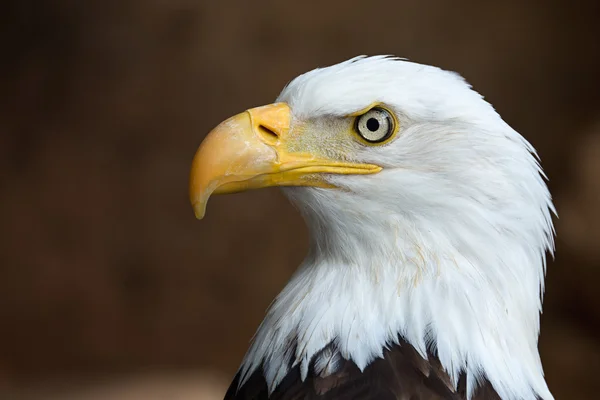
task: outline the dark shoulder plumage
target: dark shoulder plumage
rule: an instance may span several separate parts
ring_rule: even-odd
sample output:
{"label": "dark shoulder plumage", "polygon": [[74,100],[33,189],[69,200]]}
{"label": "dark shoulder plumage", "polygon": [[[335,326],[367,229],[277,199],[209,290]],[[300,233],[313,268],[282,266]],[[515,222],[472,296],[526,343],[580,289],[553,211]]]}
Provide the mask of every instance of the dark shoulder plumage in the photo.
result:
{"label": "dark shoulder plumage", "polygon": [[[449,377],[442,367],[437,357],[432,354],[428,355],[428,360],[423,359],[411,345],[401,339],[400,343],[385,350],[383,357],[375,360],[362,371],[353,362],[342,358],[333,343],[321,350],[313,359],[310,365],[307,378],[302,382],[299,366],[293,367],[270,396],[262,370],[256,370],[238,390],[240,374],[237,374],[225,396],[225,400],[245,400],[249,399],[266,400],[325,400],[329,399],[350,400],[388,400],[461,400],[466,399],[466,376],[461,376],[457,390],[453,389]],[[472,399],[477,400],[501,400],[489,382],[484,380],[479,386]]]}

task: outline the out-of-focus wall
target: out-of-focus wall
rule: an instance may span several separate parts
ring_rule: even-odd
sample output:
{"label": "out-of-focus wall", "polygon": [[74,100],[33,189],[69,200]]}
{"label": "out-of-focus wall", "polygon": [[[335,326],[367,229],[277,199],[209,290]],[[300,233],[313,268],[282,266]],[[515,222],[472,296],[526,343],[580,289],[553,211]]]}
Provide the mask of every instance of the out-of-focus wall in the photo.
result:
{"label": "out-of-focus wall", "polygon": [[286,82],[302,72],[362,54],[393,54],[460,72],[495,106],[502,116],[538,148],[559,211],[556,261],[549,264],[540,346],[549,385],[559,399],[593,399],[597,394],[595,375],[600,369],[600,291],[600,55],[600,3],[594,0],[577,2],[467,1],[275,1],[230,2],[181,0],[69,1],[6,0],[0,9],[0,368],[0,392],[51,381],[70,382],[97,377],[192,369],[218,374],[226,381],[235,371],[267,306],[300,262],[307,248],[306,230],[298,214],[275,189],[211,199],[206,220],[196,221],[187,200],[188,170],[192,156],[205,134],[223,119],[244,109],[272,101]]}

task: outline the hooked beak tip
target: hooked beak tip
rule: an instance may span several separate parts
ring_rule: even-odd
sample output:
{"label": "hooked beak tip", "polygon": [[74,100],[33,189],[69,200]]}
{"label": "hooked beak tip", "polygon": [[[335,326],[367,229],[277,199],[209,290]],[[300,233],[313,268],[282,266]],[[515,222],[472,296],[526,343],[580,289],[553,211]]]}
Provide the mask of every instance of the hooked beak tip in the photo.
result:
{"label": "hooked beak tip", "polygon": [[198,220],[202,220],[204,218],[206,210],[206,202],[198,201],[192,204],[193,209],[195,216]]}

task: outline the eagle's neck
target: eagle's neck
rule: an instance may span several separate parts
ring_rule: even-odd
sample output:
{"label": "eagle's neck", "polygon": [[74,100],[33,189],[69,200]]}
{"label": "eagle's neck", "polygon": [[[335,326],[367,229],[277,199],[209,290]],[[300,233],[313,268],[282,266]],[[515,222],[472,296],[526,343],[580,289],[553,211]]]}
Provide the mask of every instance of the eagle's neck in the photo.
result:
{"label": "eagle's neck", "polygon": [[422,226],[420,221],[397,215],[387,215],[382,219],[355,215],[351,218],[327,220],[321,215],[305,215],[311,231],[312,243],[309,255],[273,304],[258,331],[242,366],[242,378],[262,366],[268,386],[273,390],[293,365],[299,365],[303,380],[313,356],[325,346],[334,342],[342,357],[352,360],[361,370],[380,355],[386,346],[398,342],[398,336],[412,345],[425,359],[428,352],[436,354],[455,386],[461,373],[466,373],[468,394],[474,390],[480,377],[486,377],[503,399],[552,399],[545,382],[537,347],[539,329],[540,293],[543,282],[544,262],[538,249],[513,237],[498,235],[498,231],[486,233],[471,231],[450,238],[447,234],[448,224]]}

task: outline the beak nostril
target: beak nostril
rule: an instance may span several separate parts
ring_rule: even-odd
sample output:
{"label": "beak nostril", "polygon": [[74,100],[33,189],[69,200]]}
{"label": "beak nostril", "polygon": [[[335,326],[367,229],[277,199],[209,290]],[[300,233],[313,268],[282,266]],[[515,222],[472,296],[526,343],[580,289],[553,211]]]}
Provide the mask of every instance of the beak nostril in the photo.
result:
{"label": "beak nostril", "polygon": [[259,124],[257,128],[257,129],[259,133],[268,143],[272,144],[276,143],[279,139],[279,135],[276,132],[262,124]]}

